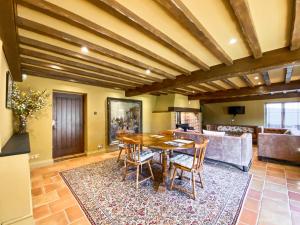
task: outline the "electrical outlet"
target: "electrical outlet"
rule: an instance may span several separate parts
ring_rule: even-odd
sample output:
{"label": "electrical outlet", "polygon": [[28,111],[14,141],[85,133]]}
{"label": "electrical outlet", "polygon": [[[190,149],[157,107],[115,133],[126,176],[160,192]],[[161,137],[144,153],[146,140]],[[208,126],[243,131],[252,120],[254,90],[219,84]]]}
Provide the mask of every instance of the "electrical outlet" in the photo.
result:
{"label": "electrical outlet", "polygon": [[40,154],[34,154],[30,156],[30,159],[36,159],[40,157]]}
{"label": "electrical outlet", "polygon": [[103,146],[104,145],[100,144],[97,146],[98,150],[99,150],[103,148]]}

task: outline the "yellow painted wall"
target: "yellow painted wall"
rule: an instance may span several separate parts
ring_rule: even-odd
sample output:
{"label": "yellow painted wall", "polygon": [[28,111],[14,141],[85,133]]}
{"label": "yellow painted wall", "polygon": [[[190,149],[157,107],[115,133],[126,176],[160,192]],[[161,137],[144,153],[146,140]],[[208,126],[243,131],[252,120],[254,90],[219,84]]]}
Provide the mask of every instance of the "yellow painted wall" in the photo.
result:
{"label": "yellow painted wall", "polygon": [[175,116],[176,116],[175,112],[166,112],[168,111],[168,107],[177,107],[194,108],[199,109],[200,105],[198,100],[190,101],[189,101],[187,96],[182,95],[178,94],[170,94],[168,95],[162,95],[156,98],[156,101],[154,109],[154,110],[158,112],[152,114],[154,115],[152,117],[153,121],[152,132],[158,132],[164,130],[176,129],[175,128]]}
{"label": "yellow painted wall", "polygon": [[8,67],[4,53],[2,49],[2,42],[0,39],[0,147],[3,147],[10,137],[12,136],[13,132],[13,116],[12,111],[6,108],[6,71],[8,71]]}
{"label": "yellow painted wall", "polygon": [[[27,80],[19,84],[24,87],[31,87],[35,89],[46,89],[51,93],[54,91],[65,91],[86,94],[86,140],[86,152],[89,153],[96,151],[98,144],[106,144],[107,140],[106,121],[107,116],[106,113],[106,101],[107,97],[125,98],[123,91],[92,86],[43,78],[28,76]],[[52,95],[49,99],[50,106],[38,114],[38,119],[30,118],[28,125],[28,130],[30,134],[31,146],[32,154],[40,154],[40,158],[36,159],[36,161],[51,161],[52,157],[52,106],[51,108],[52,100]],[[143,132],[151,132],[153,107],[155,104],[156,96],[148,95],[133,97],[133,99],[143,100]],[[97,115],[93,114],[97,111]]]}
{"label": "yellow painted wall", "polygon": [[203,124],[230,124],[232,116],[227,113],[227,106],[245,106],[245,114],[236,116],[235,121],[231,124],[242,125],[253,125],[264,126],[264,104],[270,102],[279,102],[296,101],[300,101],[300,98],[289,98],[287,99],[282,99],[262,100],[252,101],[234,102],[222,103],[208,104],[204,105],[204,109],[202,117]]}

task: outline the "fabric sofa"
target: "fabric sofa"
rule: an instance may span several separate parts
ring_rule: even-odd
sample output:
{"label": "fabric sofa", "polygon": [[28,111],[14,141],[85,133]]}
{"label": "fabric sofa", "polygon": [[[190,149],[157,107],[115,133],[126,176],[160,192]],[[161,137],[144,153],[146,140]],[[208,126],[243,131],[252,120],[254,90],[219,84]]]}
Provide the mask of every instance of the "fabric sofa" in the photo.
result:
{"label": "fabric sofa", "polygon": [[257,142],[258,133],[260,132],[260,128],[259,126],[241,125],[230,125],[212,124],[207,124],[207,125],[203,127],[206,127],[206,130],[215,131],[225,132],[228,135],[235,136],[239,136],[243,134],[244,133],[250,133],[252,134],[252,138],[253,144],[256,144]]}
{"label": "fabric sofa", "polygon": [[265,128],[263,133],[258,134],[258,157],[261,159],[273,159],[286,161],[294,163],[300,165],[300,136],[298,135],[289,134],[290,132],[286,129],[275,129]]}
{"label": "fabric sofa", "polygon": [[[240,136],[222,136],[206,135],[193,132],[182,132],[176,131],[174,135],[178,138],[192,139],[197,143],[201,143],[203,138],[209,138],[209,143],[207,148],[205,158],[211,159],[228,163],[233,164],[244,170],[244,171],[248,171],[251,164],[252,158],[252,137],[250,133],[245,133]],[[183,151],[188,154],[193,154],[193,150],[192,149]]]}

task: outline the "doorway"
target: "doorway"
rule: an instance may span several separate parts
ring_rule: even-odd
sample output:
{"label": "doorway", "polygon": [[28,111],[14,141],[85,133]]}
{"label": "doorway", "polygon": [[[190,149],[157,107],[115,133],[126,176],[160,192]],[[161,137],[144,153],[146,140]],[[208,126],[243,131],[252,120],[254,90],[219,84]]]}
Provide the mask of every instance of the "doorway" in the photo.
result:
{"label": "doorway", "polygon": [[84,96],[79,94],[53,92],[53,119],[52,123],[53,137],[53,158],[55,158],[84,153],[84,123],[83,119],[84,117],[84,113],[83,106]]}

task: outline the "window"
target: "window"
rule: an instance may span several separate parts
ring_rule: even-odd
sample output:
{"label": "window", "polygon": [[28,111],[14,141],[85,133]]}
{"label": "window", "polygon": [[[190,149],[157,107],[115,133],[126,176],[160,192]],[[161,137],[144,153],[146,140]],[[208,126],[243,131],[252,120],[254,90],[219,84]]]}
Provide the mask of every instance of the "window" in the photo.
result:
{"label": "window", "polygon": [[300,130],[300,102],[289,102],[285,103],[269,103],[265,104],[265,125],[266,127],[277,128],[295,128],[299,130]]}

